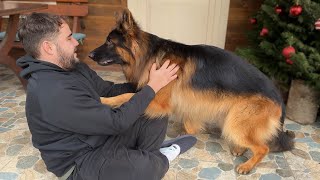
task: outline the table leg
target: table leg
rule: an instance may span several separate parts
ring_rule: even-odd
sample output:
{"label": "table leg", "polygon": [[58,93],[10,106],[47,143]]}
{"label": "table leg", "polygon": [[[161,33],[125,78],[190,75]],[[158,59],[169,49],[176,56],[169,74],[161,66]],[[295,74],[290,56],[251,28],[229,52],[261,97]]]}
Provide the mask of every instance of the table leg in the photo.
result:
{"label": "table leg", "polygon": [[0,64],[3,64],[13,71],[17,77],[20,81],[24,89],[26,90],[27,80],[24,79],[19,76],[21,75],[19,75],[22,69],[18,66],[17,66],[15,62],[16,62],[15,59],[9,56],[1,56],[0,54],[1,62],[2,60],[4,61]]}
{"label": "table leg", "polygon": [[9,53],[12,48],[13,44],[15,40],[16,34],[18,28],[19,18],[20,15],[18,14],[14,14],[16,15],[10,15],[6,31],[6,35],[2,41],[1,40],[0,49],[0,64],[4,64],[5,65],[13,71],[19,79],[25,90],[26,88],[27,81],[24,79],[20,78],[19,74],[21,70],[21,68],[16,65],[16,60],[10,56],[9,57]]}
{"label": "table leg", "polygon": [[6,55],[8,55],[9,52],[12,48],[13,44],[15,40],[16,34],[18,28],[19,18],[19,14],[17,15],[10,15],[9,18],[8,24],[6,30],[6,34],[4,38],[1,42],[0,47],[0,53]]}

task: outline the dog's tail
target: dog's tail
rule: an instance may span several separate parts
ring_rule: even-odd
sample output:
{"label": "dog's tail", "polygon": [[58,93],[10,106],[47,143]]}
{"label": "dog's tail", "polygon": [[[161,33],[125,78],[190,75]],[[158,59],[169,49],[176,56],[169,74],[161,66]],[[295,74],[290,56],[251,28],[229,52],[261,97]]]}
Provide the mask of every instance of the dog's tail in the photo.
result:
{"label": "dog's tail", "polygon": [[279,152],[291,150],[294,148],[294,142],[295,134],[291,131],[287,131],[285,132],[281,130],[278,130],[277,136],[274,137],[268,144],[271,152]]}
{"label": "dog's tail", "polygon": [[285,106],[282,102],[282,114],[280,120],[281,124],[281,128],[278,130],[277,134],[268,144],[271,152],[279,152],[291,150],[294,148],[294,140],[295,136],[294,132],[290,131],[283,131],[283,127],[285,116]]}

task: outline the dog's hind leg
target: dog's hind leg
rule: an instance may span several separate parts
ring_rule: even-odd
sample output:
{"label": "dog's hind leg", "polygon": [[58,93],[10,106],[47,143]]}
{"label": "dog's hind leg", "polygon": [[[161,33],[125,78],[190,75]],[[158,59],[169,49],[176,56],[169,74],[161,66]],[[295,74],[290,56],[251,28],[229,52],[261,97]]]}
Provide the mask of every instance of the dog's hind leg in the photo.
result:
{"label": "dog's hind leg", "polygon": [[240,164],[235,170],[240,174],[247,174],[268,154],[269,150],[267,143],[273,136],[277,134],[277,130],[279,129],[280,125],[281,107],[268,100],[259,98],[251,98],[253,99],[248,99],[237,102],[229,112],[224,125],[223,130],[223,134],[226,138],[228,140],[241,147],[247,148],[252,151],[253,155],[249,160],[244,163]]}
{"label": "dog's hind leg", "polygon": [[246,162],[239,165],[236,169],[239,174],[246,174],[250,172],[253,168],[257,164],[268,154],[269,150],[268,146],[264,144],[260,143],[253,143],[253,142],[249,145],[251,147],[247,147],[253,152],[253,157],[252,157],[247,161]]}
{"label": "dog's hind leg", "polygon": [[[238,145],[232,145],[236,148],[235,149],[231,149],[231,151],[236,151],[234,152],[236,155],[240,155],[245,152],[246,148],[250,149],[253,153],[253,157],[252,157],[247,161],[246,162],[239,165],[236,169],[236,171],[240,174],[246,174],[250,172],[255,166],[257,164],[268,154],[269,150],[268,146],[254,133],[251,133],[246,130],[248,129],[242,128],[243,130],[242,131],[246,131],[248,132],[243,132],[239,129],[234,129],[233,132],[224,132],[224,134],[228,134],[228,137],[229,141],[236,142],[234,143]],[[239,131],[245,135],[244,136],[240,135]]]}

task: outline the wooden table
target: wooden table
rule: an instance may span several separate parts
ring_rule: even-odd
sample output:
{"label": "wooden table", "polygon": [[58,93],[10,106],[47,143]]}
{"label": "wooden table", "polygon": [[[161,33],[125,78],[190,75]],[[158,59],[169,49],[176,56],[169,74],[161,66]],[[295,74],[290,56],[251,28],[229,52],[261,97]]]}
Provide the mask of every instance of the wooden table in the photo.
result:
{"label": "wooden table", "polygon": [[0,64],[4,64],[5,65],[15,72],[15,73],[20,80],[25,89],[26,87],[26,80],[20,78],[19,74],[21,70],[21,68],[16,65],[16,60],[12,57],[9,54],[9,53],[13,46],[16,37],[16,33],[18,28],[19,18],[20,14],[25,13],[29,13],[49,8],[47,4],[22,3],[4,2],[0,2],[0,16],[5,16],[9,15],[9,19],[6,31],[6,35],[2,41],[1,40],[0,49]]}

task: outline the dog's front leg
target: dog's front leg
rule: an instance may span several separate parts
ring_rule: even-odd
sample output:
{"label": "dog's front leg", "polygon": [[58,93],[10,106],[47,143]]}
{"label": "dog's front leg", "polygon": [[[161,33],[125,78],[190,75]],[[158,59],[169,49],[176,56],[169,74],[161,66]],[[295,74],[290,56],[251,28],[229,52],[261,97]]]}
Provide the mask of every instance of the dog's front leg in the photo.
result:
{"label": "dog's front leg", "polygon": [[166,116],[171,112],[171,108],[169,102],[171,100],[167,99],[163,99],[160,95],[159,97],[158,93],[154,100],[151,101],[145,112],[145,113],[148,117],[155,118]]}
{"label": "dog's front leg", "polygon": [[170,83],[159,91],[156,95],[155,97],[150,103],[145,112],[145,115],[149,117],[154,118],[163,117],[171,114],[172,112],[171,100],[171,96],[173,84],[172,82]]}
{"label": "dog's front leg", "polygon": [[124,103],[128,101],[129,101],[129,99],[136,93],[127,93],[123,94],[117,96],[111,97],[105,98],[107,97],[100,97],[101,103],[105,104],[114,108],[114,107],[118,107],[122,105]]}
{"label": "dog's front leg", "polygon": [[[169,105],[167,101],[161,101],[161,97],[160,99],[156,97],[156,98],[150,102],[150,103],[145,112],[145,113],[148,117],[155,118],[164,116],[168,115],[168,114],[170,111]],[[107,97],[109,98],[104,97],[100,97],[101,103],[102,103],[114,108],[116,107],[120,107],[123,103],[127,102],[135,93],[126,93],[124,94],[112,97]]]}

